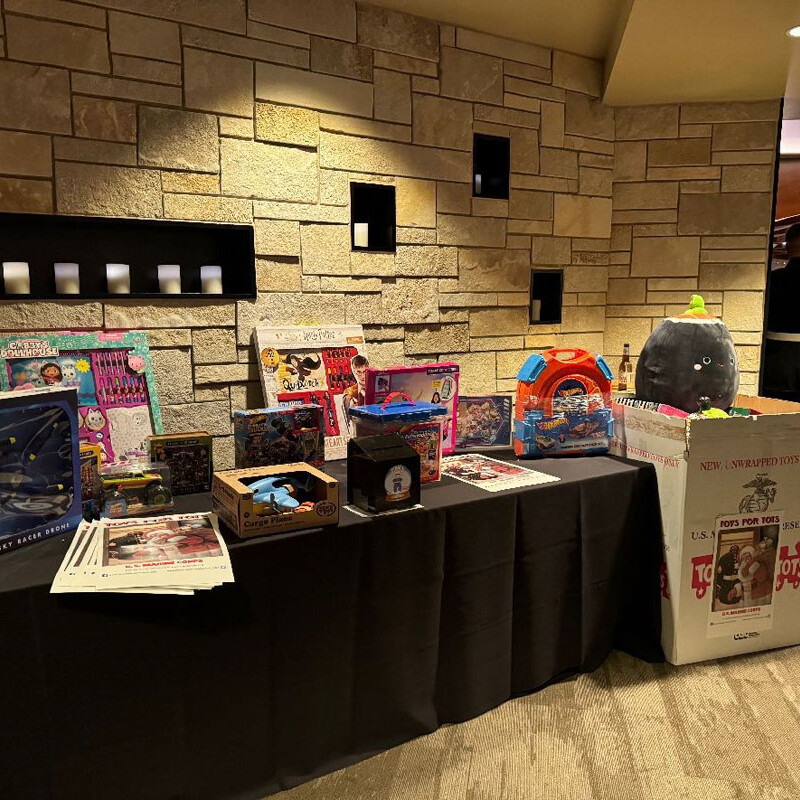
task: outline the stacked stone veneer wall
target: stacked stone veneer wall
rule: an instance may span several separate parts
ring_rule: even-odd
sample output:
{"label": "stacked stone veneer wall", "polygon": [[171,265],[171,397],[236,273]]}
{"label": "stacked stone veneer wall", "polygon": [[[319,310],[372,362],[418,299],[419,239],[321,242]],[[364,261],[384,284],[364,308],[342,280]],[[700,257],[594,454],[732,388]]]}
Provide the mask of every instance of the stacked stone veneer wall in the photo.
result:
{"label": "stacked stone veneer wall", "polygon": [[[511,390],[517,369],[530,349],[567,344],[600,350],[616,361],[626,340],[637,350],[662,315],[683,307],[690,292],[699,289],[730,325],[739,346],[746,389],[756,384],[778,102],[611,109],[600,103],[602,65],[586,58],[451,27],[347,0],[91,0],[2,0],[0,36],[0,210],[245,222],[255,226],[259,296],[256,301],[230,303],[0,303],[0,329],[21,330],[107,327],[149,329],[167,430],[207,428],[218,437],[218,463],[231,463],[230,409],[262,402],[250,335],[255,323],[363,323],[375,364],[444,358],[461,362],[464,391]],[[384,181],[397,186],[397,254],[350,253],[349,181]],[[511,136],[511,198],[505,201],[470,196],[472,132]],[[564,320],[560,326],[528,326],[528,274],[532,265],[565,268]]]}

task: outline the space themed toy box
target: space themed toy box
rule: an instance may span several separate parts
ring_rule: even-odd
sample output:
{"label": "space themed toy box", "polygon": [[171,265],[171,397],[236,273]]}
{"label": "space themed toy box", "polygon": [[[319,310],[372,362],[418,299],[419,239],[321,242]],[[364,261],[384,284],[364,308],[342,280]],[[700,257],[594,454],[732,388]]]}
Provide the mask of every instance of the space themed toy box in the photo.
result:
{"label": "space themed toy box", "polygon": [[530,356],[519,371],[515,407],[513,442],[515,453],[521,457],[535,457],[559,455],[582,455],[607,452],[613,428],[611,389],[612,373],[602,357],[580,349],[553,348]]}
{"label": "space themed toy box", "polygon": [[75,530],[81,519],[81,497],[77,394],[74,388],[43,388],[0,393],[0,554],[24,545]]}

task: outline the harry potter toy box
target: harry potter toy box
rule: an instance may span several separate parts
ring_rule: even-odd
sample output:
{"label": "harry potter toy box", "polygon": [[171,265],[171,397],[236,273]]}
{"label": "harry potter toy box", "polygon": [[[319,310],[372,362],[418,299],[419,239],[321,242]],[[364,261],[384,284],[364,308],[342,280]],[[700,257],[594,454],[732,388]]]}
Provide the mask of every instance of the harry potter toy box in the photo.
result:
{"label": "harry potter toy box", "polygon": [[323,466],[325,461],[325,443],[323,407],[315,404],[296,404],[273,408],[238,410],[233,413],[234,424],[235,464],[237,468],[245,468],[303,461],[317,467]]}
{"label": "harry potter toy box", "polygon": [[82,514],[79,449],[77,394],[75,388],[26,390],[0,393],[0,553],[26,544],[71,531],[79,524]]}
{"label": "harry potter toy box", "polygon": [[339,484],[335,479],[306,463],[295,463],[215,472],[213,479],[212,498],[213,508],[223,522],[241,538],[289,532],[297,530],[339,524]]}
{"label": "harry potter toy box", "polygon": [[726,418],[682,418],[619,403],[614,403],[615,430],[612,453],[653,464],[658,478],[665,556],[661,579],[662,609],[662,641],[668,661],[681,664],[800,643],[800,493],[797,489],[800,478],[800,404],[739,395],[735,404],[761,414]]}

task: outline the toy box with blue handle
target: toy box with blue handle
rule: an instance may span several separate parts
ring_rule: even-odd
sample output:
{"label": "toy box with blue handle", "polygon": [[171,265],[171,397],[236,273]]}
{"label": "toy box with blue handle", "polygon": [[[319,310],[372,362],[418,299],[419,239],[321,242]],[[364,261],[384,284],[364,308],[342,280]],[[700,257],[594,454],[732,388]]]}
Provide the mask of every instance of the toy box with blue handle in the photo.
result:
{"label": "toy box with blue handle", "polygon": [[613,431],[611,388],[612,373],[602,357],[581,349],[555,348],[530,356],[519,371],[515,408],[513,447],[519,457],[537,457],[559,455],[582,455],[607,452]]}

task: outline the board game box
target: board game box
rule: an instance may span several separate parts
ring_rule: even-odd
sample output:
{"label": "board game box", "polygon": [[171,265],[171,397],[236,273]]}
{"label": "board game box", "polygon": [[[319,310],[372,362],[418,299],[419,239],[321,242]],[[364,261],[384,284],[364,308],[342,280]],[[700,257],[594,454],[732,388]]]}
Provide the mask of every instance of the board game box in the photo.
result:
{"label": "board game box", "polygon": [[280,406],[302,404],[318,404],[324,409],[325,456],[329,460],[344,459],[347,453],[347,442],[352,434],[348,413],[349,408],[364,404],[365,381],[368,365],[363,330],[360,325],[321,327],[259,327],[255,329],[255,341],[259,356],[260,372],[265,401],[268,406]]}
{"label": "board game box", "polygon": [[456,448],[461,450],[494,447],[509,447],[511,443],[512,417],[512,397],[502,395],[463,396],[458,397],[458,406],[456,436]]}
{"label": "board game box", "polygon": [[177,495],[210,492],[213,472],[212,436],[204,431],[151,436],[148,441],[151,461],[165,463],[170,470],[172,494]]}

